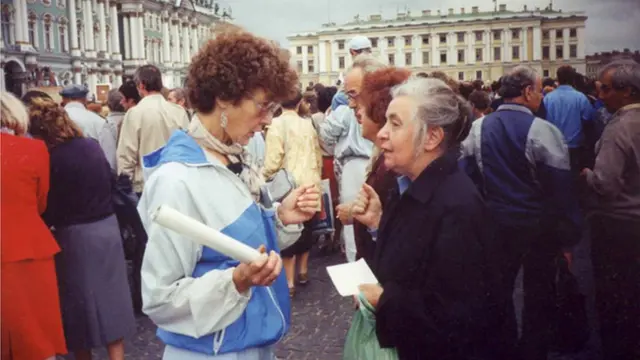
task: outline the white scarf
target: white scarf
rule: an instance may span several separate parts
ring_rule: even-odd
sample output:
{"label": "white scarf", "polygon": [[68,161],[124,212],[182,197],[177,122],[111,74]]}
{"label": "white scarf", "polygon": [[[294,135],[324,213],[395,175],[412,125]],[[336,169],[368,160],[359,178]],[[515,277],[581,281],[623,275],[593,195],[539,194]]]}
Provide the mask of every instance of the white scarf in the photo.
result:
{"label": "white scarf", "polygon": [[194,115],[188,129],[188,134],[202,147],[225,156],[229,160],[230,164],[241,164],[242,170],[238,176],[248,188],[255,202],[260,202],[260,192],[261,188],[264,183],[259,172],[252,164],[250,153],[241,145],[236,143],[229,145],[224,144],[207,131],[199,119],[197,115]]}

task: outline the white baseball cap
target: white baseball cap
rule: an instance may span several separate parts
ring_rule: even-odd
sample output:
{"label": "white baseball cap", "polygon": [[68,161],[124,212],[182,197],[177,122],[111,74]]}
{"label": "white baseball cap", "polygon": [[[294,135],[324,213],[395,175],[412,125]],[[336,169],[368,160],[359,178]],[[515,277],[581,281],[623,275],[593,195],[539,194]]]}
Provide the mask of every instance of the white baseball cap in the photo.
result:
{"label": "white baseball cap", "polygon": [[348,49],[357,51],[365,49],[370,49],[372,48],[372,44],[369,38],[364,36],[359,35],[354,37],[349,41],[348,45]]}

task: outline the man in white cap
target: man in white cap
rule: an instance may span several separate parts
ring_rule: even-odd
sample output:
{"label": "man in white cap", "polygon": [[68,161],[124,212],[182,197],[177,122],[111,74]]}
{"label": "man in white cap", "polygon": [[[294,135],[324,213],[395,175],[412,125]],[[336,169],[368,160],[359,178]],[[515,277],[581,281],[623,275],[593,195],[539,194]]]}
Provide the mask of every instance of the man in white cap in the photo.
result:
{"label": "man in white cap", "polygon": [[364,53],[372,53],[372,44],[369,38],[361,35],[357,35],[349,41],[348,46],[349,52],[353,59],[358,55]]}

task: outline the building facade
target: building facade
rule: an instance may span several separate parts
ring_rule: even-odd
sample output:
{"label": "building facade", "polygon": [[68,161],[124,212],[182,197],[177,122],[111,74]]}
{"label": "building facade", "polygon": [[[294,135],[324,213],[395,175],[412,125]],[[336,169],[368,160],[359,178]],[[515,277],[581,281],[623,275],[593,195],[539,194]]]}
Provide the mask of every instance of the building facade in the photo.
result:
{"label": "building facade", "polygon": [[164,84],[168,87],[181,86],[191,57],[198,51],[202,42],[211,37],[213,25],[225,19],[218,15],[219,7],[211,1],[183,1],[178,8],[173,0],[1,0],[1,12],[0,73],[1,87],[21,96],[29,87],[64,86],[73,83],[86,85],[92,94],[96,94],[98,85],[120,86],[123,76],[131,75],[138,66],[152,64],[159,66],[163,73]]}
{"label": "building facade", "polygon": [[442,71],[455,79],[464,80],[482,79],[486,81],[497,80],[507,69],[519,64],[530,65],[546,76],[555,76],[557,67],[567,64],[574,66],[580,72],[585,73],[585,31],[586,15],[581,12],[560,12],[549,7],[543,10],[523,8],[519,11],[508,11],[506,5],[500,5],[492,11],[482,13],[478,7],[472,7],[469,13],[463,7],[459,12],[449,9],[446,13],[424,10],[417,17],[410,12],[398,14],[396,19],[384,19],[379,15],[372,15],[365,21],[356,16],[353,21],[343,25],[325,24],[319,31],[296,34],[289,37],[292,64],[298,69],[303,85],[309,82],[334,83],[351,64],[352,60],[347,49],[348,41],[355,35],[368,36],[371,40],[374,54],[390,64],[412,68],[415,72]]}
{"label": "building facade", "polygon": [[603,66],[615,60],[630,59],[640,63],[640,51],[636,49],[633,53],[630,49],[625,49],[622,51],[616,51],[597,53],[590,55],[586,55],[586,73],[585,75],[591,78],[597,78],[600,70]]}

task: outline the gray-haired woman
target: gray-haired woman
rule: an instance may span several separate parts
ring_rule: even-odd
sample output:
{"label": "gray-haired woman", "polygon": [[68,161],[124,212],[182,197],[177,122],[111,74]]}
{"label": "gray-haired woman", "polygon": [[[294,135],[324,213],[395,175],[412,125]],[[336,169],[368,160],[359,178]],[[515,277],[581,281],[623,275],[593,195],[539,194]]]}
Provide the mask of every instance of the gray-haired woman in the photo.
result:
{"label": "gray-haired woman", "polygon": [[387,167],[401,175],[383,211],[378,197],[371,187],[364,185],[354,208],[355,218],[369,228],[377,243],[372,268],[380,284],[361,285],[361,292],[375,309],[377,337],[382,347],[395,347],[401,359],[497,359],[499,348],[486,344],[492,337],[489,330],[499,326],[488,321],[498,321],[491,307],[494,293],[492,282],[495,277],[488,255],[495,255],[484,204],[472,181],[458,169],[459,144],[467,136],[472,121],[469,104],[441,80],[416,78],[392,89],[393,99],[387,110],[387,122],[378,134]]}

